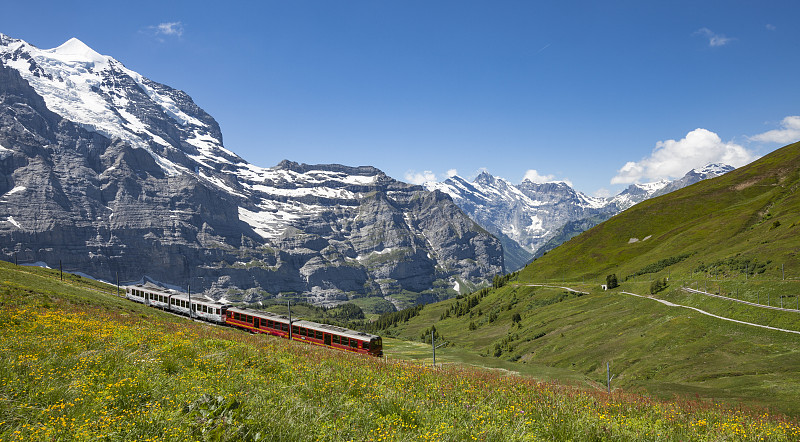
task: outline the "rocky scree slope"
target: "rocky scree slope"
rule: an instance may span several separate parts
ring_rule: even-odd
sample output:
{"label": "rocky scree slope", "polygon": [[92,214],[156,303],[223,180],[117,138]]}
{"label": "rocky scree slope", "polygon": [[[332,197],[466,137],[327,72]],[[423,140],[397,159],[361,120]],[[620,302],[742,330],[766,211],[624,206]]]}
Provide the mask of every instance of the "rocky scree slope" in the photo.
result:
{"label": "rocky scree slope", "polygon": [[375,168],[301,164],[285,161],[272,168],[254,167],[224,147],[219,125],[183,92],[152,81],[75,39],[47,51],[0,33],[0,256],[25,262],[40,261],[113,281],[117,274],[123,283],[147,278],[221,297],[254,301],[281,294],[326,305],[357,297],[389,297],[402,293],[406,304],[419,300],[413,294],[425,293],[429,301],[456,294],[449,288],[463,282],[478,283],[504,270],[501,242],[471,220],[444,194],[396,181]]}

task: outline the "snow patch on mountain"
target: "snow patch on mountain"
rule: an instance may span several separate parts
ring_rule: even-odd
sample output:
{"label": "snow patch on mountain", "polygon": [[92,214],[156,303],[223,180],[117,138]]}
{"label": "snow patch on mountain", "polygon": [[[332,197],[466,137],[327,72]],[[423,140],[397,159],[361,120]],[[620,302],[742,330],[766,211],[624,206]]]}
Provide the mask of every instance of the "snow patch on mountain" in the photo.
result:
{"label": "snow patch on mountain", "polygon": [[[188,171],[157,153],[156,148],[176,149],[180,140],[168,140],[152,129],[143,110],[144,106],[135,94],[144,92],[154,106],[186,129],[182,136],[184,141],[197,147],[201,154],[197,160],[209,166],[220,161],[229,162],[217,153],[223,149],[221,140],[211,135],[207,124],[183,111],[171,95],[157,90],[151,82],[113,58],[97,53],[75,37],[53,49],[40,49],[21,40],[14,39],[0,34],[0,57],[5,65],[16,69],[20,74],[44,100],[49,109],[91,131],[99,133],[111,139],[121,139],[138,148],[146,149],[167,174],[176,175]],[[236,157],[231,152],[225,151],[226,155]],[[137,89],[132,89],[129,83],[135,84]]]}

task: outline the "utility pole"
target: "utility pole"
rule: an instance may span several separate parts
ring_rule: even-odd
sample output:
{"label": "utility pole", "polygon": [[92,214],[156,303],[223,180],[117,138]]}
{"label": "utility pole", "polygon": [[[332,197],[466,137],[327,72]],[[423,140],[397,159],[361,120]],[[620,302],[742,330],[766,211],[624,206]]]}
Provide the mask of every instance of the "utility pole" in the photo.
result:
{"label": "utility pole", "polygon": [[61,281],[63,281],[63,271],[62,262],[63,261],[59,260],[60,278]]}
{"label": "utility pole", "polygon": [[781,265],[782,275],[782,280],[785,280],[784,265],[784,264]]}
{"label": "utility pole", "polygon": [[436,349],[445,345],[446,345],[446,341],[438,346],[436,346],[435,341],[435,326],[432,326],[431,333],[432,355],[433,353],[433,365],[435,368],[436,364]]}
{"label": "utility pole", "polygon": [[187,291],[189,310],[189,318],[193,317],[192,316],[192,308],[191,297],[190,286],[190,282],[187,282]]}
{"label": "utility pole", "polygon": [[287,300],[287,305],[289,320],[289,339],[292,340],[292,324],[291,313],[290,302],[291,301]]}
{"label": "utility pole", "polygon": [[120,288],[118,272],[119,271],[115,272],[116,278],[117,294],[118,298],[120,294]]}

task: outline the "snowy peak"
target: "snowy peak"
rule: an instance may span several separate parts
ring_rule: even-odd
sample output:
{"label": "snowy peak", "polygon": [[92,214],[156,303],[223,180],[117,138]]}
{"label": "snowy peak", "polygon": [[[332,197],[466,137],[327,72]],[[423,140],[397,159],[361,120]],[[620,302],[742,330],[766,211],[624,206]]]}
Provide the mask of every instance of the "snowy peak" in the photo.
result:
{"label": "snowy peak", "polygon": [[111,57],[101,55],[80,40],[73,37],[61,45],[55,48],[41,51],[52,54],[52,56],[66,62],[86,62],[101,63],[111,61]]}
{"label": "snowy peak", "polygon": [[113,58],[100,54],[75,37],[53,49],[42,50],[21,40],[3,36],[0,39],[0,60],[5,66],[15,69],[45,101],[48,109],[92,132],[128,143],[135,148],[145,149],[168,175],[188,173],[200,166],[212,169],[244,161],[222,147],[222,139],[218,124],[183,92],[152,81],[129,69]]}
{"label": "snowy peak", "polygon": [[665,186],[653,194],[653,197],[663,195],[696,183],[700,181],[716,177],[722,175],[735,169],[734,167],[725,164],[713,163],[705,166],[699,169],[694,169],[690,171],[680,179],[670,182]]}
{"label": "snowy peak", "polygon": [[690,174],[705,175],[711,177],[719,176],[736,169],[731,166],[726,164],[716,163],[711,163],[699,169],[694,169],[686,175]]}
{"label": "snowy peak", "polygon": [[[65,265],[109,280],[109,269],[119,269],[122,280],[140,280],[144,274],[154,279],[174,283],[190,278],[217,294],[248,291],[247,299],[289,292],[318,303],[337,304],[354,296],[383,298],[403,292],[402,302],[388,297],[381,302],[403,308],[416,299],[407,293],[426,293],[417,299],[430,301],[453,294],[446,288],[463,283],[478,284],[505,270],[501,242],[466,216],[446,195],[392,179],[372,166],[351,167],[333,164],[311,165],[285,161],[270,169],[252,165],[224,148],[219,125],[184,92],[148,79],[73,38],[57,48],[43,50],[19,40],[0,35],[0,133],[0,245],[17,244],[19,250],[36,250],[36,258],[48,262],[64,260]],[[0,250],[4,260],[12,253],[11,245]]]}
{"label": "snowy peak", "polygon": [[668,186],[670,182],[665,180],[655,182],[638,184],[631,184],[624,190],[609,200],[607,205],[614,207],[619,212],[623,211],[641,202],[654,196],[658,192]]}
{"label": "snowy peak", "polygon": [[526,179],[517,186],[505,179],[483,172],[470,182],[459,176],[453,176],[440,183],[429,182],[424,185],[429,190],[438,190],[449,195],[457,205],[475,221],[504,242],[506,264],[509,269],[519,268],[526,264],[534,251],[551,237],[554,230],[568,220],[578,219],[589,216],[602,209],[606,202],[600,198],[593,198],[576,191],[565,182],[535,183]]}

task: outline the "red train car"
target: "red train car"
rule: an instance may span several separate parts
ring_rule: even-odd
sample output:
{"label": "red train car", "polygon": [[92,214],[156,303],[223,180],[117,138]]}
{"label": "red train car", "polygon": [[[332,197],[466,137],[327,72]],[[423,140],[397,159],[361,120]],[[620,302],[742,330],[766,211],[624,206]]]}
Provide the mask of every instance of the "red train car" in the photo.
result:
{"label": "red train car", "polygon": [[377,356],[382,356],[382,339],[378,336],[331,325],[323,324],[302,320],[291,320],[285,316],[262,311],[231,307],[227,309],[225,318],[226,324],[256,333],[264,333],[318,345],[336,348],[341,350]]}

